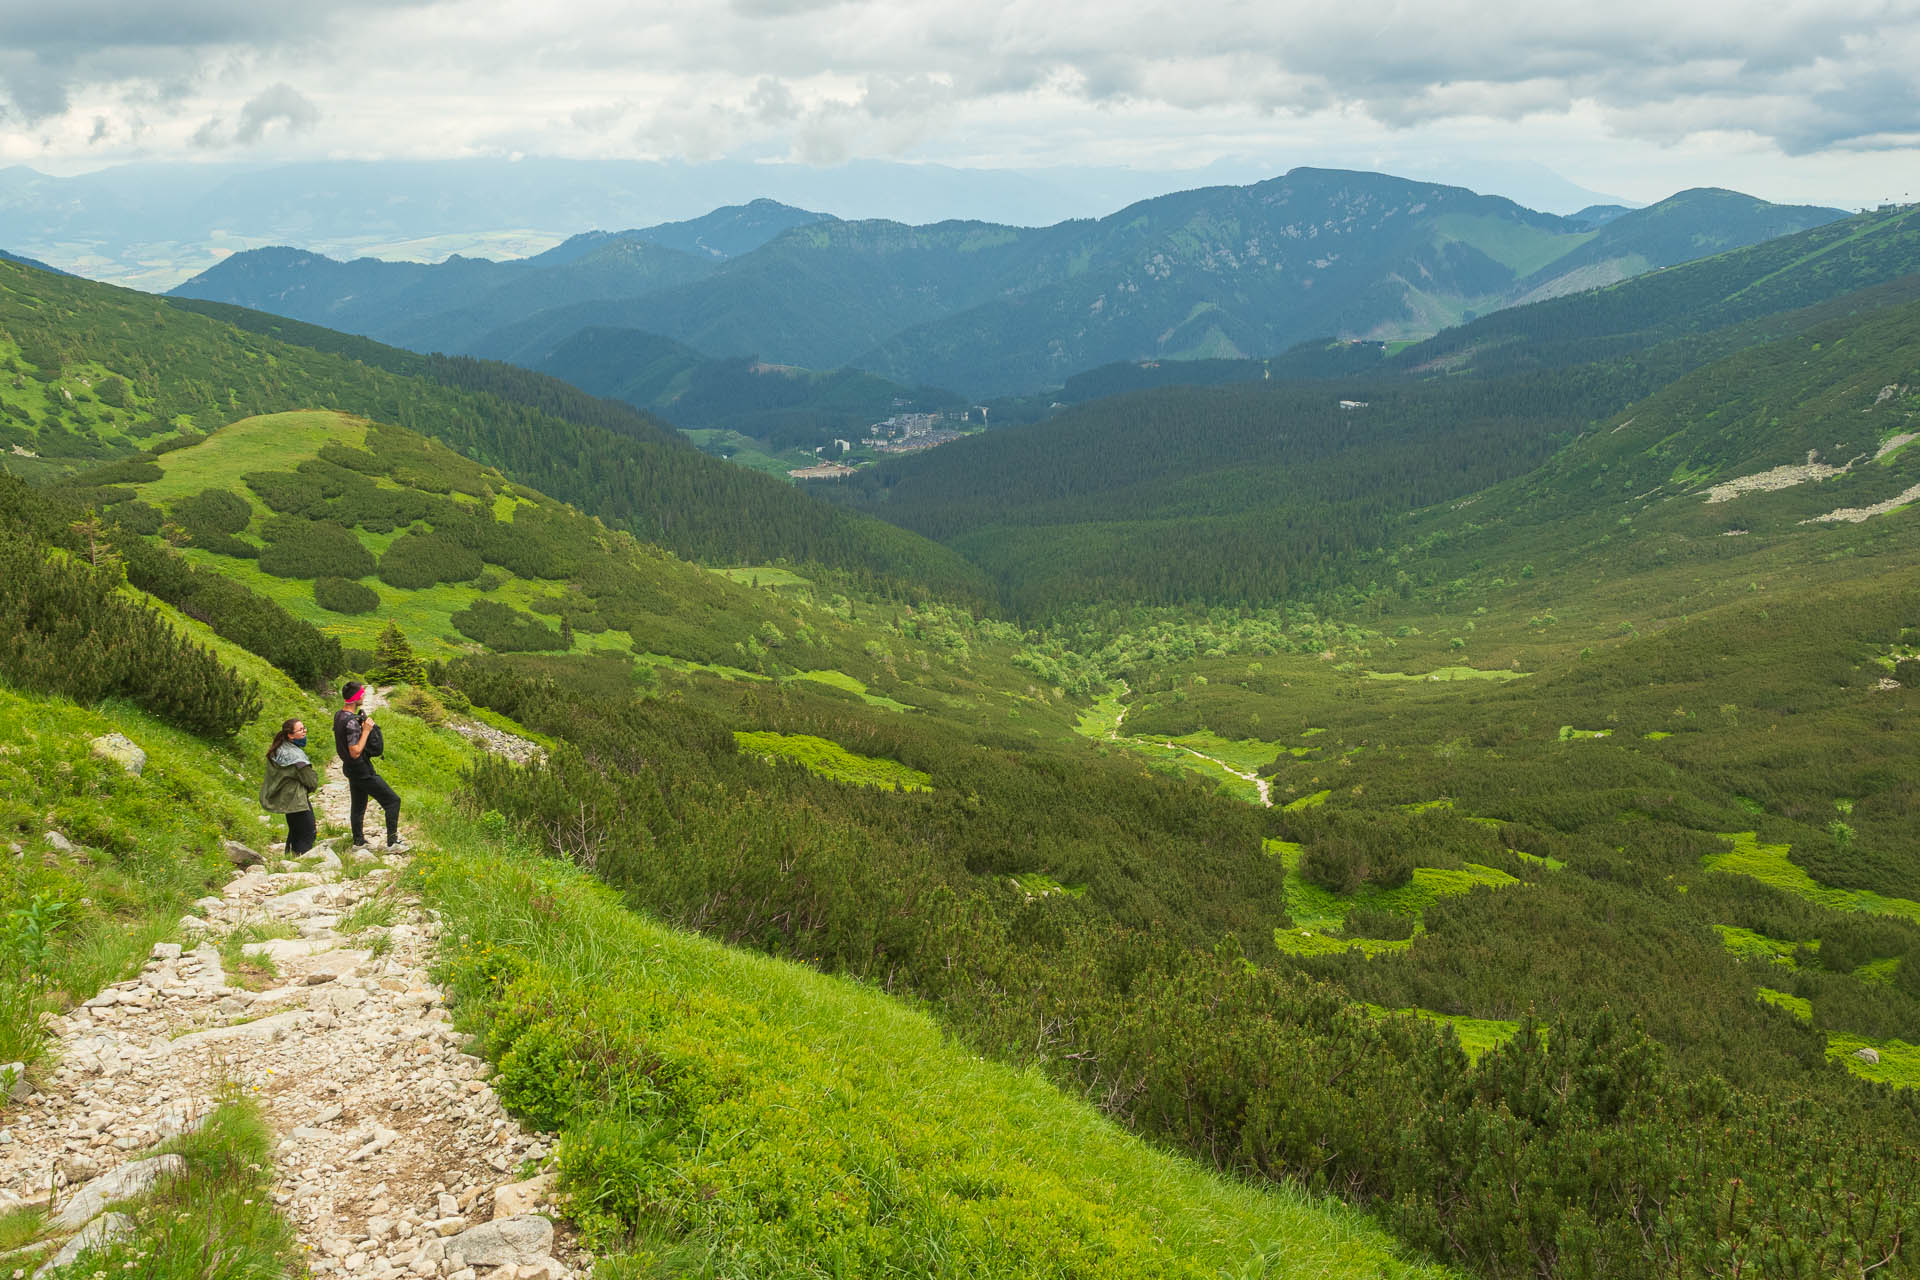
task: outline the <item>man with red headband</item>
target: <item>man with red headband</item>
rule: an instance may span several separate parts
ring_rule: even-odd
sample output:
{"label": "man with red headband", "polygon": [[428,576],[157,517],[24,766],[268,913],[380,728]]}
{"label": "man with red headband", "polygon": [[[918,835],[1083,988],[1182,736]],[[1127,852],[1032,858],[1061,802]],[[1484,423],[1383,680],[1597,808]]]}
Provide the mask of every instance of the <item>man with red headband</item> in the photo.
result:
{"label": "man with red headband", "polygon": [[342,689],[343,707],[333,718],[335,745],[350,792],[352,841],[356,849],[365,847],[364,814],[370,797],[379,803],[385,813],[387,849],[391,851],[405,851],[408,847],[398,832],[400,797],[374,769],[373,760],[384,752],[382,737],[370,714],[363,710],[366,686],[358,681],[348,681]]}

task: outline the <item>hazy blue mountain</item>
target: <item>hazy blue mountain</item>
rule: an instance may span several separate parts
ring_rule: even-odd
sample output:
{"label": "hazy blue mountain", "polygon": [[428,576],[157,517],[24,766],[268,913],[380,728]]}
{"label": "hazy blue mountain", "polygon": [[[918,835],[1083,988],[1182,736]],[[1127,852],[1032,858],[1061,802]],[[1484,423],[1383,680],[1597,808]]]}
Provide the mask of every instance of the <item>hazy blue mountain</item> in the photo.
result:
{"label": "hazy blue mountain", "polygon": [[583,304],[547,312],[504,327],[473,345],[470,352],[534,366],[580,328],[591,327],[639,328],[663,334],[717,355],[755,355],[772,362],[830,369],[917,322],[972,307],[1001,291],[1029,287],[1033,280],[1064,270],[1062,246],[1074,245],[1094,223],[1066,223],[1038,231],[963,221],[916,227],[885,221],[819,223],[789,231],[756,251],[723,264],[702,281],[619,302]]}
{"label": "hazy blue mountain", "polygon": [[1596,229],[1632,211],[1632,206],[1617,204],[1593,204],[1578,210],[1567,217],[1569,221],[1578,224],[1585,224],[1588,228]]}
{"label": "hazy blue mountain", "polygon": [[1655,269],[1784,236],[1847,217],[1843,210],[1810,206],[1778,205],[1723,188],[1700,188],[1683,191],[1646,208],[1622,211],[1600,224],[1593,238],[1520,281],[1517,300],[1530,301],[1612,283]]}
{"label": "hazy blue mountain", "polygon": [[[1139,204],[1097,224],[1102,233],[1065,276],[1020,293],[1003,291],[971,312],[931,320],[854,358],[859,365],[898,378],[969,387],[980,395],[1060,383],[1068,374],[1115,360],[1216,358],[1276,354],[1317,335],[1376,340],[1426,335],[1522,299],[1575,289],[1583,272],[1597,284],[1843,216],[1836,210],[1788,209],[1721,192],[1725,199],[1684,197],[1620,217],[1601,232],[1461,189],[1333,170],[1299,170],[1253,187],[1185,193]],[[1576,267],[1556,275],[1557,264],[1585,250]]]}
{"label": "hazy blue mountain", "polygon": [[656,244],[637,231],[611,235],[570,259],[548,264],[540,258],[528,259],[514,271],[493,288],[443,308],[420,305],[389,317],[368,333],[385,341],[419,350],[462,352],[501,323],[503,317],[522,317],[583,300],[619,299],[702,278],[713,270],[709,258]]}
{"label": "hazy blue mountain", "polygon": [[822,444],[836,437],[857,438],[867,425],[903,411],[931,411],[964,407],[965,401],[955,393],[929,388],[912,388],[854,369],[817,371],[790,365],[771,365],[749,357],[711,358],[675,340],[636,330],[595,327],[577,331],[533,367],[596,395],[621,400],[685,428],[722,427],[761,439],[776,448]]}
{"label": "hazy blue mountain", "polygon": [[1601,229],[1467,190],[1370,173],[1303,168],[1254,186],[1201,188],[1141,201],[1107,217],[1031,229],[963,220],[926,225],[829,219],[768,203],[719,210],[690,224],[576,239],[537,257],[475,269],[464,258],[437,277],[397,269],[379,288],[359,277],[374,267],[240,255],[180,287],[179,295],[221,299],[355,330],[413,349],[464,352],[540,368],[582,329],[630,329],[671,338],[706,354],[823,369],[851,364],[905,385],[938,385],[981,397],[1059,385],[1072,373],[1116,361],[1270,355],[1320,335],[1377,340],[1423,337],[1515,302],[1574,290],[1837,217],[1837,211],[1783,208],[1725,192],[1694,192],[1614,219]]}
{"label": "hazy blue mountain", "polygon": [[826,216],[760,199],[748,205],[718,209],[698,219],[618,232],[587,231],[533,257],[498,262],[456,255],[434,265],[363,258],[341,263],[322,255],[280,247],[238,253],[171,291],[175,295],[249,306],[423,350],[461,351],[489,331],[551,307],[640,295],[705,276],[714,263],[758,247],[787,229],[826,220]]}
{"label": "hazy blue mountain", "polygon": [[697,218],[653,226],[634,233],[650,242],[693,255],[724,259],[752,251],[788,229],[834,219],[829,215],[796,208],[762,197],[744,205],[723,207]]}

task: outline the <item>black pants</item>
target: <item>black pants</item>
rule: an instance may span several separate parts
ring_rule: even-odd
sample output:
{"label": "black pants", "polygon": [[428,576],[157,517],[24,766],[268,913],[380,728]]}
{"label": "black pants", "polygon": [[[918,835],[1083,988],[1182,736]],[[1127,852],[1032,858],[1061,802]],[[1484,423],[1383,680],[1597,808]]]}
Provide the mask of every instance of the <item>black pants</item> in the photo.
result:
{"label": "black pants", "polygon": [[363,829],[365,811],[370,797],[379,803],[385,814],[387,843],[391,844],[397,842],[400,807],[400,797],[376,772],[363,777],[348,777],[351,804],[350,813],[353,845],[365,844]]}
{"label": "black pants", "polygon": [[288,827],[287,850],[289,855],[303,854],[312,849],[316,840],[316,816],[310,808],[306,811],[290,812],[285,815]]}

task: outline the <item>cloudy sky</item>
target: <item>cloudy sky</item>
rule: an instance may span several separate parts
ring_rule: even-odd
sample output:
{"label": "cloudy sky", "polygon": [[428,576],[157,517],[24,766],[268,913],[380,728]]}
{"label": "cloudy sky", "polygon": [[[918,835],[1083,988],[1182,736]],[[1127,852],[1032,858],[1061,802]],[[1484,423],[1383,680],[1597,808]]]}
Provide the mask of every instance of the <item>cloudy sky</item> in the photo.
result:
{"label": "cloudy sky", "polygon": [[1318,3],[1224,0],[686,0],[671,3],[510,3],[505,0],[162,0],[0,0],[0,161],[67,175],[121,162],[536,155],[695,160],[752,157],[827,166],[865,157],[976,167],[1121,166],[1165,172],[1221,163],[1275,173],[1299,163],[1336,164],[1467,182],[1507,164],[1546,166],[1581,187],[1644,202],[1690,185],[1729,185],[1767,198],[1854,206],[1920,194],[1920,0],[1625,0],[1576,6],[1514,0]]}

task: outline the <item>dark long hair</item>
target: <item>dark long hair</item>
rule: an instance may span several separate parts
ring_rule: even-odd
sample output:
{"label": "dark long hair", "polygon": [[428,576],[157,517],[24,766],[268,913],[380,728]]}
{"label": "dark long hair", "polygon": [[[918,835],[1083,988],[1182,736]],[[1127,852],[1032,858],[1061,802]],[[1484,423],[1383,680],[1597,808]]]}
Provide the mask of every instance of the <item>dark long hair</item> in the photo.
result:
{"label": "dark long hair", "polygon": [[267,758],[270,763],[273,756],[280,747],[291,739],[293,727],[302,722],[297,718],[290,718],[284,721],[279,731],[275,736],[267,752]]}

